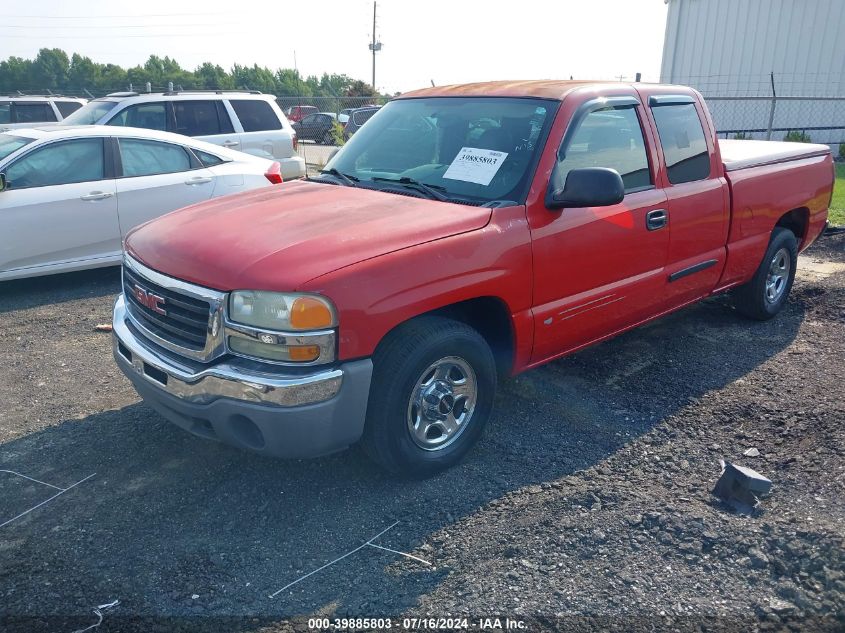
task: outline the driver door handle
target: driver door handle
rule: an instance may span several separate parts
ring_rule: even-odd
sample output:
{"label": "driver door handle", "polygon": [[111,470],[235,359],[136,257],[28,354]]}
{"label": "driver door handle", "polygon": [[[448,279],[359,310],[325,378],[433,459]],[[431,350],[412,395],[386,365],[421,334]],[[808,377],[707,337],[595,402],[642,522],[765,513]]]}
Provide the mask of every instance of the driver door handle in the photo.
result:
{"label": "driver door handle", "polygon": [[239,145],[239,141],[235,140],[227,140],[222,143],[226,147],[231,147]]}
{"label": "driver door handle", "polygon": [[646,224],[649,231],[657,230],[665,227],[668,223],[668,212],[664,209],[656,209],[648,212],[646,215]]}
{"label": "driver door handle", "polygon": [[185,181],[185,185],[196,185],[205,184],[211,182],[213,178],[207,177],[194,177]]}
{"label": "driver door handle", "polygon": [[81,196],[80,199],[84,201],[93,201],[106,199],[111,198],[114,194],[111,192],[107,192],[95,191],[85,195]]}

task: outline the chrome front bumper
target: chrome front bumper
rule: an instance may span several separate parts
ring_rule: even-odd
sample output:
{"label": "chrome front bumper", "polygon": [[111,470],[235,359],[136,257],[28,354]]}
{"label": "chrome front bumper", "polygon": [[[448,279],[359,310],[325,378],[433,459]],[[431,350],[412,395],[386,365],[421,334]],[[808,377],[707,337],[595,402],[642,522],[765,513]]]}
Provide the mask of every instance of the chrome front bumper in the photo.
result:
{"label": "chrome front bumper", "polygon": [[341,450],[356,442],[363,434],[372,370],[371,359],[350,361],[332,369],[324,369],[304,374],[273,374],[253,369],[257,364],[240,359],[208,365],[193,361],[182,361],[147,341],[134,330],[121,294],[115,305],[113,320],[113,350],[116,361],[146,403],[170,422],[198,436],[219,441],[270,456],[289,458],[315,457]]}
{"label": "chrome front bumper", "polygon": [[225,398],[290,407],[324,401],[333,397],[340,391],[344,372],[340,369],[322,370],[312,374],[286,377],[243,369],[224,362],[198,370],[164,355],[145,342],[129,328],[124,296],[120,295],[115,304],[113,316],[113,344],[115,357],[122,368],[136,373],[145,380],[168,393],[183,400],[200,404],[207,403],[219,398]]}

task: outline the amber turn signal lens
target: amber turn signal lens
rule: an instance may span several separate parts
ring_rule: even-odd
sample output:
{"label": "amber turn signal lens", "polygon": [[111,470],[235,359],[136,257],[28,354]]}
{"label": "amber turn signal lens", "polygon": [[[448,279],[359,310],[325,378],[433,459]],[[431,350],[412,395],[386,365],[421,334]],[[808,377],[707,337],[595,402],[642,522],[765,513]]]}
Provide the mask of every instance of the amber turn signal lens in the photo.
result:
{"label": "amber turn signal lens", "polygon": [[302,362],[309,362],[317,359],[320,354],[320,350],[318,346],[292,346],[288,348],[290,359],[291,361]]}
{"label": "amber turn signal lens", "polygon": [[311,330],[331,327],[333,324],[333,315],[329,307],[323,302],[315,298],[306,296],[296,298],[290,310],[290,323],[292,327],[298,330]]}

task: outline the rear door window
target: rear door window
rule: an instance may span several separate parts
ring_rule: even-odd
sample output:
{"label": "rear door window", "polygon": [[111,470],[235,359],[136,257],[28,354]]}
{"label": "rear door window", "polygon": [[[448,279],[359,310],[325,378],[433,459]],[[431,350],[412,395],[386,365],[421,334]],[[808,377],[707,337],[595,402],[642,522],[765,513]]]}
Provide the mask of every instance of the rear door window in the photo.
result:
{"label": "rear door window", "polygon": [[82,103],[71,101],[56,101],[55,104],[61,114],[63,118],[65,118],[74,112],[82,107]]}
{"label": "rear door window", "polygon": [[694,103],[654,106],[652,109],[665,159],[670,183],[678,184],[706,179],[710,174],[710,157],[702,125]]}
{"label": "rear door window", "polygon": [[199,101],[173,101],[176,126],[176,133],[191,136],[204,136],[220,134],[221,130],[218,111],[215,101],[209,100]]}
{"label": "rear door window", "polygon": [[595,110],[584,117],[572,137],[558,165],[557,176],[560,180],[559,187],[565,185],[566,177],[572,169],[600,167],[614,169],[619,173],[625,186],[625,192],[646,188],[653,185],[642,131],[635,107],[621,107]]}
{"label": "rear door window", "polygon": [[245,132],[252,132],[283,129],[283,125],[269,103],[265,101],[256,99],[250,100],[234,100],[233,98],[230,102],[242,125]]}
{"label": "rear door window", "polygon": [[84,138],[53,143],[36,149],[15,161],[5,170],[9,188],[15,189],[104,180],[103,138]]}
{"label": "rear door window", "polygon": [[118,139],[123,170],[123,177],[133,177],[189,171],[192,167],[187,149],[179,145],[148,140],[120,138]]}
{"label": "rear door window", "polygon": [[155,102],[132,105],[122,110],[106,123],[109,125],[134,127],[164,131],[167,130],[166,102]]}
{"label": "rear door window", "polygon": [[14,105],[16,123],[56,122],[56,116],[50,104],[45,102],[34,103],[16,102]]}

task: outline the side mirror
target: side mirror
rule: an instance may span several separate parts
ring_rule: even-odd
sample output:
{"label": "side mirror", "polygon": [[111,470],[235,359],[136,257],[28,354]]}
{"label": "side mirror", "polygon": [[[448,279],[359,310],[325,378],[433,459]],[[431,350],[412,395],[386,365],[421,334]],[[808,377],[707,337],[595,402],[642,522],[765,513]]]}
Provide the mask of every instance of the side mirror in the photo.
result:
{"label": "side mirror", "polygon": [[545,202],[548,209],[558,209],[568,207],[597,207],[610,206],[622,202],[625,194],[623,181],[617,171],[609,168],[585,168],[571,170],[567,176],[563,190],[552,191],[551,186]]}
{"label": "side mirror", "polygon": [[7,186],[7,182],[6,177],[4,173],[0,173],[0,192],[6,190]]}

